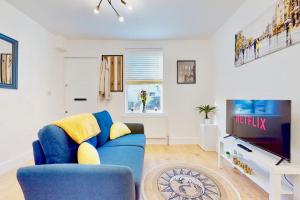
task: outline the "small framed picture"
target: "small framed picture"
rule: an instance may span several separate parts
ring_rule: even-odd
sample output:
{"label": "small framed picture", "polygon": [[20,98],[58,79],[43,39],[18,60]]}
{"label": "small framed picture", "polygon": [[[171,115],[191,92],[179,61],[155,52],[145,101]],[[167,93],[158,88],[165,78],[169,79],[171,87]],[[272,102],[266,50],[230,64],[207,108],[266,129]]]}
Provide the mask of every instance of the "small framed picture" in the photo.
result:
{"label": "small framed picture", "polygon": [[196,61],[194,60],[178,60],[177,63],[177,84],[196,84]]}

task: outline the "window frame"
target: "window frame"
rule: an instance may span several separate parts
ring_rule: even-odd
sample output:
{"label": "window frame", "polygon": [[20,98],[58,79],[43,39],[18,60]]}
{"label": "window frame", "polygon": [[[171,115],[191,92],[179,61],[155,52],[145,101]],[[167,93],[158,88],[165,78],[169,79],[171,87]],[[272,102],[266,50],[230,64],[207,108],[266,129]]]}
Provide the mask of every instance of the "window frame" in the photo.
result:
{"label": "window frame", "polygon": [[[129,49],[125,49],[124,62],[124,70],[123,72],[125,77],[124,78],[125,88],[124,86],[125,91],[124,100],[125,105],[124,108],[124,112],[126,116],[130,115],[147,116],[158,116],[163,115],[165,114],[164,107],[164,61],[164,54],[163,49],[159,48],[127,48]],[[162,60],[162,80],[160,83],[153,81],[153,83],[145,81],[141,81],[141,83],[133,84],[135,83],[129,84],[128,82],[130,81],[127,81],[127,51],[131,51],[129,50],[148,50],[159,51],[161,52],[163,57]],[[161,105],[160,103],[161,108],[160,110],[152,112],[144,112],[146,113],[140,112],[133,112],[129,110],[128,105],[128,86],[131,85],[144,85],[142,84],[146,85],[157,84],[161,85],[161,94],[160,99]]]}

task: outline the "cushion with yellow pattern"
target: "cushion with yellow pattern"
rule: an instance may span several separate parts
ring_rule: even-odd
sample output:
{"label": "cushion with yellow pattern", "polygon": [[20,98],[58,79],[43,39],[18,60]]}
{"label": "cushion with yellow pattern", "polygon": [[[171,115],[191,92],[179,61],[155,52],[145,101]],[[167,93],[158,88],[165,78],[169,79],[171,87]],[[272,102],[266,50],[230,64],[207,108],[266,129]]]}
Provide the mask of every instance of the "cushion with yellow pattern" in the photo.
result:
{"label": "cushion with yellow pattern", "polygon": [[100,164],[100,158],[98,153],[94,146],[86,142],[82,142],[84,143],[80,144],[77,152],[78,162],[80,164],[96,164]]}
{"label": "cushion with yellow pattern", "polygon": [[110,129],[110,139],[112,140],[118,138],[122,136],[127,135],[131,133],[130,129],[123,123],[121,122],[117,122],[113,124]]}

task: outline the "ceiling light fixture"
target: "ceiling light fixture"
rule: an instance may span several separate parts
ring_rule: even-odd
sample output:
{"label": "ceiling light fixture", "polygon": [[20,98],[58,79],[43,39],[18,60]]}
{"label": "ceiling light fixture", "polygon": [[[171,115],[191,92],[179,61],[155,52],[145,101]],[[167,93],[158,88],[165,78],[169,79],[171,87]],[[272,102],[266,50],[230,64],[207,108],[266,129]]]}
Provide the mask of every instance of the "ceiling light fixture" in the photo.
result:
{"label": "ceiling light fixture", "polygon": [[[112,3],[112,0],[107,0],[107,1],[111,7],[114,11],[118,18],[119,22],[124,22],[124,17],[120,15],[120,14],[115,8]],[[96,14],[99,14],[100,10],[100,7],[103,0],[100,0],[100,1],[97,6],[94,10],[95,15]],[[126,0],[121,0],[121,3],[127,7],[129,9],[127,10],[131,10],[133,9],[131,5],[128,4]]]}
{"label": "ceiling light fixture", "polygon": [[124,0],[121,0],[122,4],[126,6],[128,9],[128,10],[132,10],[134,8],[129,4],[128,3],[128,2]]}
{"label": "ceiling light fixture", "polygon": [[119,22],[124,22],[124,17],[120,16],[118,18]]}
{"label": "ceiling light fixture", "polygon": [[100,6],[102,2],[102,0],[98,3],[98,4],[96,8],[94,9],[94,13],[97,14],[99,14],[100,10]]}

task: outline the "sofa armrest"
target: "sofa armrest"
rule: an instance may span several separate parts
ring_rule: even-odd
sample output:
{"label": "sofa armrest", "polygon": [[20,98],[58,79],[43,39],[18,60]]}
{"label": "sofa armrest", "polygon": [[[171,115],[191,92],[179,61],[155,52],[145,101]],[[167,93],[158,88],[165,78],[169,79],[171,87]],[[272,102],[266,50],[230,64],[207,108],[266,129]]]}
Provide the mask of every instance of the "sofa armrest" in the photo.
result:
{"label": "sofa armrest", "polygon": [[23,191],[26,200],[64,200],[68,199],[77,200],[87,199],[92,200],[108,199],[129,200],[135,199],[135,187],[131,170],[127,167],[110,165],[89,165],[67,164],[54,164],[52,165],[43,165],[20,168],[17,172],[17,177]]}
{"label": "sofa armrest", "polygon": [[42,147],[39,141],[37,140],[32,143],[33,150],[34,160],[36,165],[39,165],[46,164],[46,158],[43,151]]}
{"label": "sofa armrest", "polygon": [[144,134],[144,125],[139,123],[125,123],[131,131],[131,133],[136,134]]}

